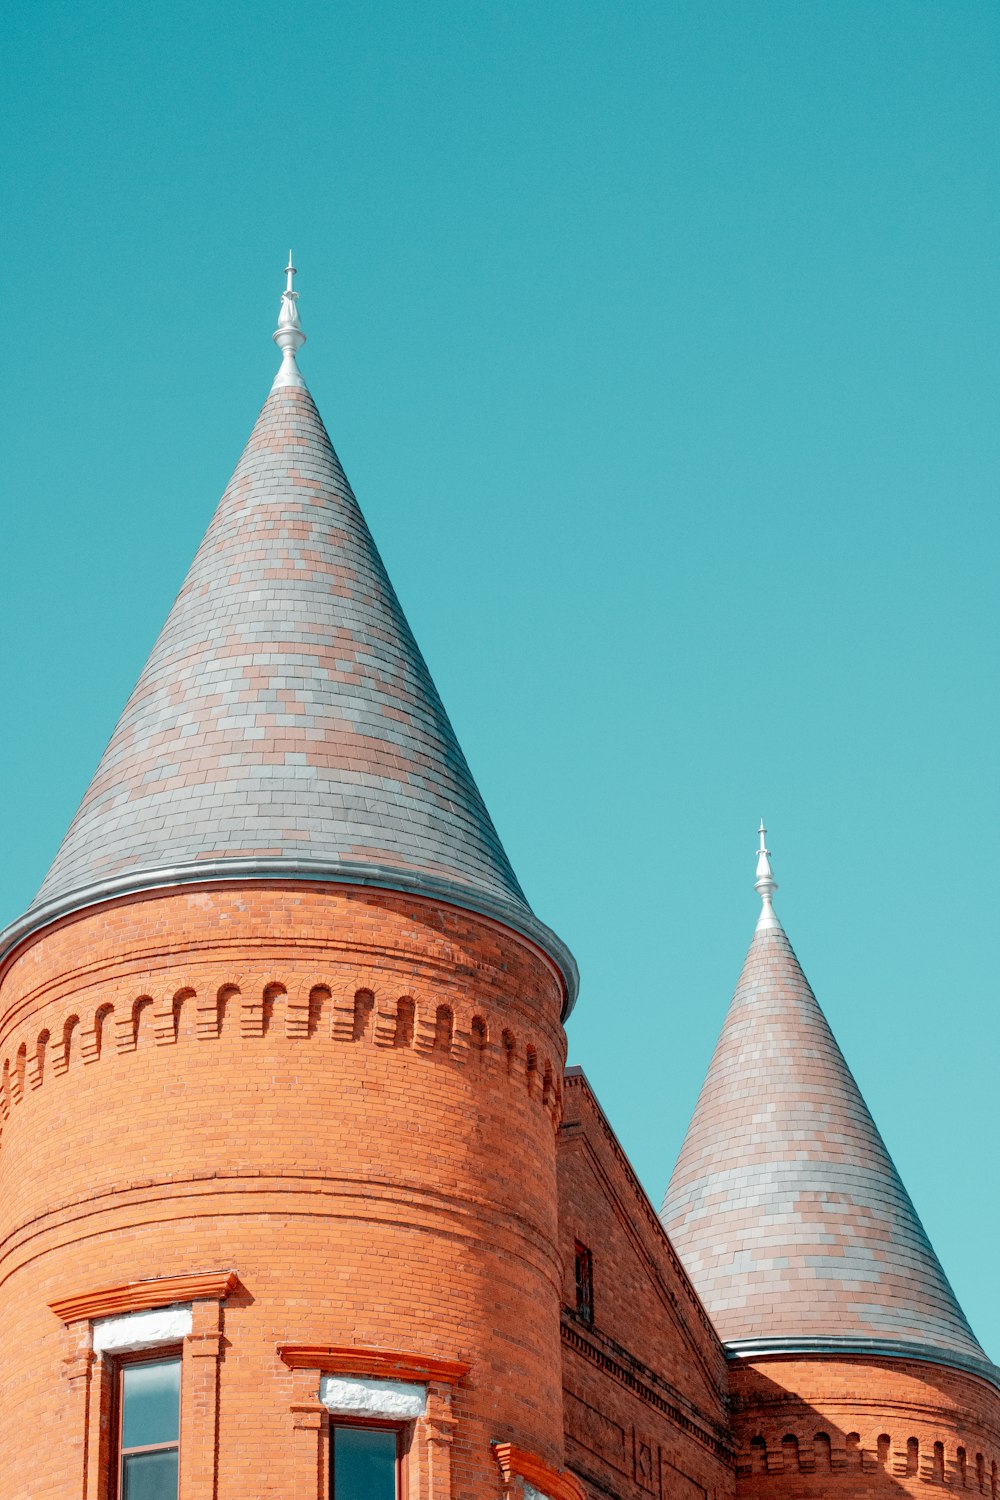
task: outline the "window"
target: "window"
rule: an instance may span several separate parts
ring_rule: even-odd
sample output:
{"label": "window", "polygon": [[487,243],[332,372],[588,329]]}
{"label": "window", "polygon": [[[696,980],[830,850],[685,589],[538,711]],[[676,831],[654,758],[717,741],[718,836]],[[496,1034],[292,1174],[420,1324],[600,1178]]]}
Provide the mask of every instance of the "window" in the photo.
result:
{"label": "window", "polygon": [[181,1358],[175,1355],[168,1358],[122,1362],[118,1374],[118,1436],[116,1500],[177,1500],[178,1489],[180,1391]]}
{"label": "window", "polygon": [[330,1500],[396,1500],[399,1495],[400,1435],[398,1429],[373,1426],[353,1426],[336,1424],[330,1428]]}
{"label": "window", "polygon": [[592,1325],[594,1320],[593,1311],[593,1280],[592,1255],[590,1249],[576,1241],[575,1248],[575,1291],[577,1315],[588,1325]]}

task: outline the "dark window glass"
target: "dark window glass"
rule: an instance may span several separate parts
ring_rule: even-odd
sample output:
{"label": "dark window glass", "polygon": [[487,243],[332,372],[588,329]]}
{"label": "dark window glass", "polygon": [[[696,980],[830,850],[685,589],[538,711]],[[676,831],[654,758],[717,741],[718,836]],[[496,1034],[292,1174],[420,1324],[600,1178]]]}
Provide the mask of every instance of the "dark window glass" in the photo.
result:
{"label": "dark window glass", "polygon": [[178,1490],[178,1449],[133,1454],[125,1457],[123,1465],[122,1500],[177,1500]]}
{"label": "dark window glass", "polygon": [[397,1432],[384,1429],[337,1426],[331,1429],[331,1492],[334,1500],[397,1500]]}
{"label": "dark window glass", "polygon": [[178,1500],[178,1453],[181,1363],[179,1357],[163,1360],[128,1363],[121,1368],[120,1396],[119,1500]]}
{"label": "dark window glass", "polygon": [[579,1243],[575,1244],[575,1277],[576,1311],[579,1317],[588,1324],[593,1324],[593,1275],[591,1250]]}

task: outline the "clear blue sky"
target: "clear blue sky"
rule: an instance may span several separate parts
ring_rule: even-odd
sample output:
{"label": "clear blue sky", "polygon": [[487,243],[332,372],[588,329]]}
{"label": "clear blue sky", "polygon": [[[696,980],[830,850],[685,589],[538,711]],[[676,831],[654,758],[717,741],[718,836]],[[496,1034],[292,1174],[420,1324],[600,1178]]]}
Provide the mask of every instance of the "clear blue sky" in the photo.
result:
{"label": "clear blue sky", "polygon": [[113,4],[12,0],[5,10],[2,178],[7,276],[2,424],[4,550],[1,922],[32,898],[175,594],[276,368],[271,338],[288,244],[299,263],[306,373],[528,896],[577,953],[584,983],[569,1042],[658,1204],[754,927],[753,830],[764,813],[781,888],[776,904],[976,1331],[1000,1357],[1000,1301],[996,1298],[998,979],[997,474],[1000,11],[986,0],[659,0],[655,3],[488,3]]}

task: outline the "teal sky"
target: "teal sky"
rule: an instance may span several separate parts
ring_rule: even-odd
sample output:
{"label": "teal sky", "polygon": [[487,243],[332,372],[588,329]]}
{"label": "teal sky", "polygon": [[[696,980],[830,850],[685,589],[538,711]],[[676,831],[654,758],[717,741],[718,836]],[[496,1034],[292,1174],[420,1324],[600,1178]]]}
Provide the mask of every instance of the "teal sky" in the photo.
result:
{"label": "teal sky", "polygon": [[766,817],[783,920],[977,1334],[1000,1358],[1000,1307],[995,1288],[998,1013],[997,589],[1000,354],[1000,11],[990,0],[661,0],[654,4],[488,3],[116,4],[12,0],[5,9],[1,173],[8,286],[1,423],[3,522],[0,923],[17,916],[38,887],[205,529],[277,367],[271,338],[289,243],[298,263],[306,374],[528,897],[577,953],[584,982],[569,1041],[658,1206],[754,927],[754,828]]}

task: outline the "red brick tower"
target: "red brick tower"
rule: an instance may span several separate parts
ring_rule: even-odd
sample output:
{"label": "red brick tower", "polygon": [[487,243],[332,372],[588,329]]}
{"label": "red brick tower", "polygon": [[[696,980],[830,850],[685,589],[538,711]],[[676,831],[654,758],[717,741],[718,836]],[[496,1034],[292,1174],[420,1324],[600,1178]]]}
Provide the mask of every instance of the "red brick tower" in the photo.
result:
{"label": "red brick tower", "polygon": [[[0,1086],[0,1444],[3,1500],[116,1500],[126,1470],[134,1493],[197,1500],[325,1500],[332,1432],[397,1434],[408,1500],[501,1496],[504,1482],[491,1443],[501,1443],[507,1477],[529,1472],[557,1500],[575,1492],[563,1466],[554,1134],[560,1117],[565,1015],[576,993],[573,958],[527,906],[296,363],[302,335],[290,270],[277,335],[284,363],[185,582],[35,904],[1,938]],[[178,1378],[179,1434],[152,1426],[139,1381]]]}
{"label": "red brick tower", "polygon": [[779,1500],[822,1495],[917,1494],[927,1482],[997,1498],[1000,1455],[1000,1377],[973,1335],[771,904],[775,885],[762,825],[757,873],[762,913],[663,1206],[662,1220],[727,1348],[739,1460],[737,1494]]}

